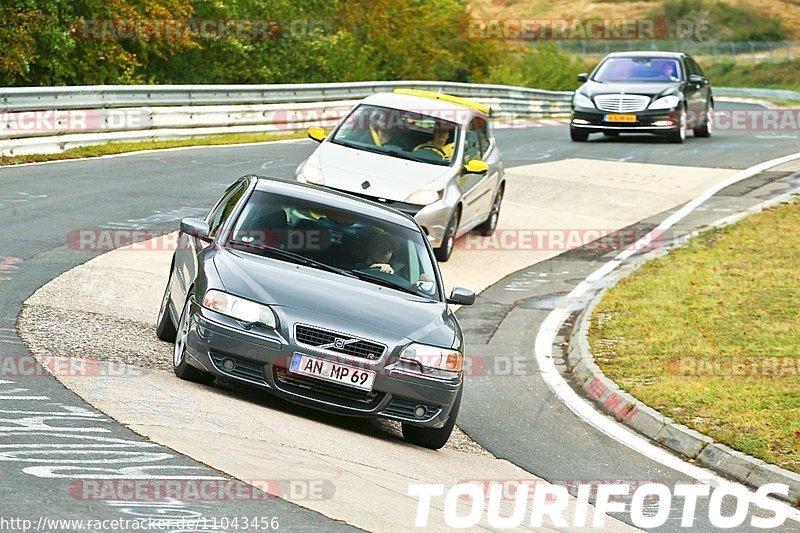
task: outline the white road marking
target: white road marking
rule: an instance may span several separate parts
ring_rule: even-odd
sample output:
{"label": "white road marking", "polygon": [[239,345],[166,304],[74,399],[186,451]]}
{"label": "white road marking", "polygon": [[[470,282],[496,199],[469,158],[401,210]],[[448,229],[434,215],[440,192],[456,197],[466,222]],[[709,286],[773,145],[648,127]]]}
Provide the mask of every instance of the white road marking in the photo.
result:
{"label": "white road marking", "polygon": [[92,157],[88,157],[58,160],[7,165],[0,166],[0,170],[33,166],[67,163],[88,160],[99,160],[133,156],[147,154],[155,152],[161,153],[166,152],[181,151],[197,149],[232,148],[246,146],[256,146],[270,144],[286,143],[311,142],[306,138],[300,138],[296,139],[289,139],[248,143],[244,143],[213,145],[199,145],[180,147],[143,150]]}
{"label": "white road marking", "polygon": [[[558,332],[570,313],[569,303],[589,290],[593,284],[603,278],[652,240],[653,236],[659,236],[690,213],[720,190],[765,170],[800,158],[800,152],[761,163],[736,173],[713,186],[665,219],[654,229],[603,266],[593,272],[582,281],[565,297],[567,307],[559,307],[550,312],[541,325],[535,339],[535,355],[543,380],[558,398],[574,413],[584,421],[609,437],[637,452],[675,471],[714,487],[731,482],[708,470],[686,462],[682,459],[652,444],[626,427],[611,420],[599,412],[586,400],[578,395],[569,385],[554,364],[552,349]],[[800,511],[788,506],[788,519],[800,522]],[[753,497],[754,492],[740,484],[733,483],[744,488]]]}

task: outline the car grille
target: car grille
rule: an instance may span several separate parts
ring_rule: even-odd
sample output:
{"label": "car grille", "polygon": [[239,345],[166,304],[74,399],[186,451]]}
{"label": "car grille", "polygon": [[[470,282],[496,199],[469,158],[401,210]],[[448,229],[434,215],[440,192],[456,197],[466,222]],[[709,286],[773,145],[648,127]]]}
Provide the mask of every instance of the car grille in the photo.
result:
{"label": "car grille", "polygon": [[[215,367],[221,372],[240,379],[264,385],[267,385],[264,375],[263,366],[259,364],[228,357],[213,352],[209,354]],[[234,363],[234,368],[227,370],[223,368],[223,361],[230,358]]]}
{"label": "car grille", "polygon": [[650,101],[649,97],[638,95],[631,95],[616,94],[612,95],[599,95],[594,97],[595,103],[598,109],[605,111],[619,113],[624,113],[637,112],[646,109]]}
{"label": "car grille", "polygon": [[385,353],[386,345],[358,338],[352,336],[302,324],[295,324],[295,339],[297,343],[338,353],[371,360],[377,360]]}
{"label": "car grille", "polygon": [[332,397],[362,404],[371,404],[380,394],[373,391],[365,391],[320,380],[290,373],[282,368],[275,368],[275,379],[290,390],[295,389],[300,389],[313,392],[326,397]]}
{"label": "car grille", "polygon": [[[384,415],[410,420],[416,420],[421,421],[428,420],[438,415],[441,410],[440,408],[406,400],[395,398],[390,403],[383,411]],[[417,417],[415,411],[417,407],[423,407],[426,413],[421,417]]]}

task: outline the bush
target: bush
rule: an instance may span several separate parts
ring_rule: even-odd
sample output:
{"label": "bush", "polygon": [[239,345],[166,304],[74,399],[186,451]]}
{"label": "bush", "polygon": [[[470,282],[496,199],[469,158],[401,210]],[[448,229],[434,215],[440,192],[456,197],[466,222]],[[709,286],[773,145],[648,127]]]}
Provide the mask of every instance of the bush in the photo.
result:
{"label": "bush", "polygon": [[534,47],[519,53],[505,62],[498,64],[491,69],[487,81],[494,83],[525,86],[535,88],[551,90],[573,90],[577,87],[576,77],[578,73],[591,71],[592,65],[578,57],[562,52],[554,43],[540,43]]}

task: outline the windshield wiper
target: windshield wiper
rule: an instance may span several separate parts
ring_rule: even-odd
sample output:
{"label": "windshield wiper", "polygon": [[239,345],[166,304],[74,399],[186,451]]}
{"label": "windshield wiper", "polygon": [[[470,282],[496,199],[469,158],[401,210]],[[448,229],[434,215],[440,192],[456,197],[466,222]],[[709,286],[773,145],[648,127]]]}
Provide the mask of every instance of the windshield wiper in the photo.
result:
{"label": "windshield wiper", "polygon": [[333,266],[326,263],[314,260],[306,257],[302,255],[275,247],[240,241],[229,241],[234,245],[251,248],[277,256],[287,260],[307,266],[335,273],[353,278],[359,277],[350,271]]}
{"label": "windshield wiper", "polygon": [[424,296],[424,295],[406,286],[376,275],[370,273],[370,272],[362,270],[351,270],[350,272],[359,278],[365,280],[391,288],[412,294],[416,296]]}

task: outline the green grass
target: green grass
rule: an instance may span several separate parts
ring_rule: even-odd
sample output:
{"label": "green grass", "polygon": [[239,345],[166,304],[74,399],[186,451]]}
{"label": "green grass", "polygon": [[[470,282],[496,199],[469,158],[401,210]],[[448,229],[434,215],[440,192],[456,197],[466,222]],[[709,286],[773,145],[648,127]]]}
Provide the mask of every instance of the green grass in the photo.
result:
{"label": "green grass", "polygon": [[0,156],[0,165],[13,165],[17,164],[92,157],[144,150],[192,146],[219,145],[272,141],[305,137],[306,133],[302,132],[279,132],[236,134],[224,134],[176,140],[162,141],[122,142],[112,142],[104,144],[73,148],[59,153],[51,154],[39,154],[12,156]]}
{"label": "green grass", "polygon": [[673,419],[741,451],[796,472],[800,472],[800,272],[797,252],[800,248],[800,202],[767,210],[729,227],[708,232],[667,255],[646,264],[606,293],[593,315],[589,341],[596,359],[606,375],[639,399]]}
{"label": "green grass", "polygon": [[730,61],[723,61],[709,64],[705,62],[701,63],[708,78],[714,86],[723,87],[752,87],[778,89],[786,89],[800,91],[800,59],[792,61],[749,63],[734,63]]}

